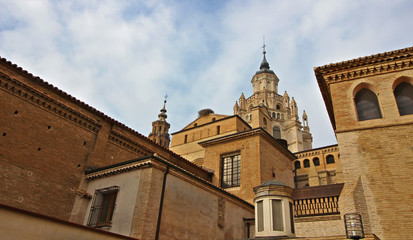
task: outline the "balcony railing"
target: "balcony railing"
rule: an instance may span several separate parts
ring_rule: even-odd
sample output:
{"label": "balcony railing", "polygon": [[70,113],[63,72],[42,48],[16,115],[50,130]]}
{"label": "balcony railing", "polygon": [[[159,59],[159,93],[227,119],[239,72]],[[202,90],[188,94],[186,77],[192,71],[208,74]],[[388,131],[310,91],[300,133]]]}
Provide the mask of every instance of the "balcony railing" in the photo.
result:
{"label": "balcony railing", "polygon": [[340,197],[336,196],[334,197],[325,197],[306,199],[295,200],[294,203],[294,216],[296,217],[313,216],[325,215],[340,214],[338,202],[339,198]]}

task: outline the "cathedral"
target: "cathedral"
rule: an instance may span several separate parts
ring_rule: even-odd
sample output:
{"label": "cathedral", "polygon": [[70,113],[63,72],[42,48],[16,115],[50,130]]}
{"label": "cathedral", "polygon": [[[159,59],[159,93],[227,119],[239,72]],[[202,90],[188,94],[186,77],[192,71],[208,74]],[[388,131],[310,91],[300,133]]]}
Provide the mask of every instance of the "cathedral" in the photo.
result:
{"label": "cathedral", "polygon": [[413,228],[412,187],[408,183],[412,181],[413,135],[413,48],[411,47],[314,68],[315,74],[338,144],[313,149],[307,113],[303,112],[300,120],[297,102],[285,92],[282,96],[278,92],[279,79],[267,62],[265,49],[260,67],[252,78],[253,95],[247,98],[242,94],[235,104],[233,115],[216,114],[212,109],[204,109],[182,129],[170,134],[165,101],[148,137],[141,134],[59,89],[4,58],[0,59],[0,232],[3,239],[291,239],[302,238],[315,240],[328,239],[343,240],[348,238],[373,240],[409,239]]}
{"label": "cathedral", "polygon": [[[253,95],[247,98],[242,93],[239,99],[235,104],[234,109],[234,114],[238,115],[253,127],[262,127],[269,132],[277,139],[285,139],[288,144],[288,149],[293,152],[308,150],[312,148],[312,136],[309,129],[307,115],[304,110],[302,117],[302,122],[300,122],[297,104],[294,97],[290,98],[286,90],[282,96],[278,92],[278,84],[280,80],[274,72],[270,68],[269,64],[266,59],[266,52],[264,47],[263,59],[259,70],[256,72],[251,81],[253,88]],[[264,107],[262,118],[258,114],[258,107]]]}

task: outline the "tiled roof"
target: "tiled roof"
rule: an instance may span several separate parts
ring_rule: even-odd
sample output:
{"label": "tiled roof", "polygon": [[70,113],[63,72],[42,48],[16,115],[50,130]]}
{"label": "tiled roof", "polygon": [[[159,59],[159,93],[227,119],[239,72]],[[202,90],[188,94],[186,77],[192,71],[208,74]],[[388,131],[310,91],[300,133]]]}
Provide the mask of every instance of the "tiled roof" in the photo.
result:
{"label": "tiled roof", "polygon": [[307,199],[325,197],[330,197],[339,196],[343,188],[344,184],[345,183],[339,183],[341,184],[326,185],[311,187],[298,188],[294,189],[293,194],[293,198],[294,200]]}

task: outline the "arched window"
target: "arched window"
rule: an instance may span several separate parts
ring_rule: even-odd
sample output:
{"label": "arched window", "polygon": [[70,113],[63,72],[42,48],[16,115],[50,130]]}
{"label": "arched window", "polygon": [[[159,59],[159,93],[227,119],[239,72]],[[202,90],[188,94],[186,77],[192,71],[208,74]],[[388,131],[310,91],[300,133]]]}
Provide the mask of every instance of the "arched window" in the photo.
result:
{"label": "arched window", "polygon": [[281,114],[281,120],[284,120],[284,114]]}
{"label": "arched window", "polygon": [[272,112],[272,118],[276,118],[276,116],[275,112]]}
{"label": "arched window", "polygon": [[301,167],[300,161],[295,161],[294,164],[295,169],[300,169]]}
{"label": "arched window", "polygon": [[303,162],[304,168],[309,168],[310,166],[310,164],[309,159],[305,159]]}
{"label": "arched window", "polygon": [[328,164],[336,163],[335,162],[335,160],[333,155],[328,155],[326,158],[327,165]]}
{"label": "arched window", "polygon": [[359,121],[382,118],[381,112],[379,106],[378,100],[376,94],[370,90],[366,88],[362,88],[355,96],[355,102]]}
{"label": "arched window", "polygon": [[266,118],[263,118],[263,127],[265,130],[267,126],[267,122]]}
{"label": "arched window", "polygon": [[273,129],[273,137],[277,139],[281,139],[281,131],[279,127],[278,126],[274,126]]}
{"label": "arched window", "polygon": [[277,104],[276,107],[277,110],[280,110],[281,108],[280,104]]}
{"label": "arched window", "polygon": [[212,122],[216,121],[216,120],[215,116],[213,119],[212,117]]}
{"label": "arched window", "polygon": [[194,127],[197,127],[197,123],[196,124],[195,122]]}
{"label": "arched window", "polygon": [[277,119],[280,119],[280,113],[277,113]]}
{"label": "arched window", "polygon": [[316,158],[313,158],[313,162],[314,166],[319,166],[320,164],[319,158],[318,157],[314,157]]}
{"label": "arched window", "polygon": [[402,82],[395,88],[394,93],[396,100],[397,105],[401,116],[406,115],[413,114],[413,85],[410,84],[406,82]]}

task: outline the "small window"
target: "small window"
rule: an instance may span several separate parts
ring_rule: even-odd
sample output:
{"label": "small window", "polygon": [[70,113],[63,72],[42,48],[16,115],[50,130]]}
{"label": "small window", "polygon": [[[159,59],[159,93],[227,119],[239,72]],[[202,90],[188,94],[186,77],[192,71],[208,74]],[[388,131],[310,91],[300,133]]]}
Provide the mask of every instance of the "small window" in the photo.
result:
{"label": "small window", "polygon": [[273,137],[277,139],[281,139],[281,131],[279,127],[278,126],[274,126],[273,129]]}
{"label": "small window", "polygon": [[303,162],[304,168],[309,168],[310,167],[310,163],[309,159],[305,159]]}
{"label": "small window", "polygon": [[294,168],[297,169],[301,169],[301,165],[300,161],[295,161],[294,164]]}
{"label": "small window", "polygon": [[319,166],[320,164],[319,158],[318,157],[314,157],[316,158],[313,158],[313,162],[314,166]]}
{"label": "small window", "polygon": [[326,158],[327,165],[328,164],[336,163],[335,162],[335,160],[333,155],[328,155]]}
{"label": "small window", "polygon": [[197,127],[197,123],[196,124],[195,122],[194,127]]}
{"label": "small window", "polygon": [[277,119],[280,119],[280,113],[277,113]]}
{"label": "small window", "polygon": [[397,105],[401,116],[406,115],[413,114],[413,85],[410,84],[406,82],[402,82],[395,88],[394,93],[396,100]]}
{"label": "small window", "polygon": [[360,121],[383,118],[382,117],[377,97],[375,93],[370,90],[366,88],[362,88],[355,96],[355,102],[359,121]]}
{"label": "small window", "polygon": [[96,190],[95,193],[93,203],[91,208],[88,222],[87,226],[96,228],[103,227],[108,227],[112,225],[112,218],[115,207],[116,198],[119,190],[119,186],[112,186],[112,187]]}
{"label": "small window", "polygon": [[241,163],[241,156],[242,155],[238,154],[236,155],[223,157],[222,160],[222,170],[221,177],[222,187],[224,188],[235,187],[240,186]]}
{"label": "small window", "polygon": [[289,203],[290,219],[291,233],[295,233],[294,222],[293,204],[290,201]]}
{"label": "small window", "polygon": [[280,200],[273,199],[272,201],[271,199],[272,205],[272,212],[273,222],[273,226],[272,226],[274,231],[284,231],[283,223],[282,201]]}
{"label": "small window", "polygon": [[258,227],[258,232],[260,232],[264,230],[264,218],[263,213],[264,215],[263,210],[263,201],[258,201],[257,204],[257,215],[258,225],[257,223]]}
{"label": "small window", "polygon": [[217,134],[220,134],[220,126],[217,126]]}
{"label": "small window", "polygon": [[276,117],[276,113],[274,112],[272,112],[272,118],[275,119]]}
{"label": "small window", "polygon": [[280,110],[281,108],[280,104],[277,104],[276,107],[277,110]]}
{"label": "small window", "polygon": [[184,138],[184,143],[187,143],[188,137],[188,135],[185,135]]}
{"label": "small window", "polygon": [[216,121],[216,120],[215,116],[213,119],[212,117],[212,122]]}

